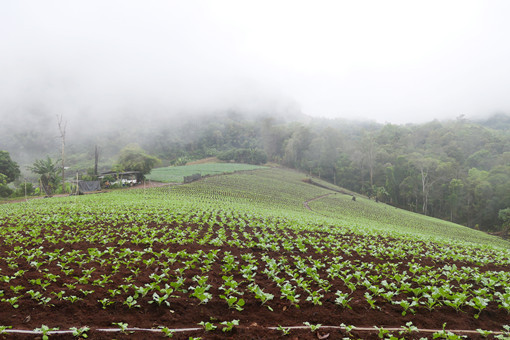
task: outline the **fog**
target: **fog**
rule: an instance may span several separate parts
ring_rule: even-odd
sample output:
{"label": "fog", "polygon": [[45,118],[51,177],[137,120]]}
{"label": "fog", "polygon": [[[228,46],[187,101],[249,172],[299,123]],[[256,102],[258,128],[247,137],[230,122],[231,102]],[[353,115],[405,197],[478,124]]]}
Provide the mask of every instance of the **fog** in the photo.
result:
{"label": "fog", "polygon": [[510,2],[502,1],[294,1],[6,1],[0,3],[0,114],[3,124],[15,127],[47,123],[47,117],[63,114],[70,127],[83,132],[82,126],[92,122],[99,126],[110,126],[123,119],[141,117],[149,124],[164,119],[175,122],[196,114],[206,114],[231,110],[248,113],[281,114],[303,114],[315,117],[362,119],[396,123],[421,122],[464,115],[470,117],[510,111],[510,47],[508,43]]}

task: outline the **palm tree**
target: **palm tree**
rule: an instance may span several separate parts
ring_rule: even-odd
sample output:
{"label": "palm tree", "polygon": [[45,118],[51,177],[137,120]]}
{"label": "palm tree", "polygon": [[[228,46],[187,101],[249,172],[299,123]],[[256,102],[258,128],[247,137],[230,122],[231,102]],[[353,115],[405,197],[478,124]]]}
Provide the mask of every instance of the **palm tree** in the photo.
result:
{"label": "palm tree", "polygon": [[58,173],[60,169],[59,169],[57,165],[58,161],[53,162],[49,156],[45,159],[40,159],[35,161],[32,167],[28,167],[29,170],[36,174],[40,175],[40,182],[43,189],[47,196],[52,196],[53,190],[57,187],[59,180]]}

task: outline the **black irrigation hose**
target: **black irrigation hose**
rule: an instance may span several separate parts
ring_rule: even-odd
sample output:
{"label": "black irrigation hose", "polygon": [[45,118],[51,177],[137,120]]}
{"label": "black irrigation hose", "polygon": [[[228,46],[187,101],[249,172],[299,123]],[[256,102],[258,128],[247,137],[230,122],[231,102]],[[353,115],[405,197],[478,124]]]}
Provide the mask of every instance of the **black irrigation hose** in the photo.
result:
{"label": "black irrigation hose", "polygon": [[[162,329],[158,328],[153,328],[149,329],[145,328],[127,328],[123,329],[119,328],[101,328],[97,329],[91,329],[88,331],[99,332],[146,332],[163,333]],[[426,333],[449,332],[456,334],[481,334],[475,330],[423,329],[417,329],[412,332],[415,333]],[[27,334],[38,335],[43,334],[43,331],[29,330],[5,329],[0,334]],[[309,326],[281,326],[277,327],[264,327],[272,330],[287,329],[310,329]],[[373,327],[352,327],[351,331],[376,332],[381,328]],[[69,334],[73,334],[74,331],[70,330],[49,330],[44,333],[48,335]],[[204,328],[176,328],[172,329],[168,328],[169,331],[174,332],[188,332],[204,330]],[[321,326],[317,329],[335,329],[346,330],[348,327],[340,326]],[[406,332],[410,330],[407,328],[383,328],[383,329],[391,332],[396,331]],[[489,331],[494,335],[506,334],[505,332],[499,331]],[[244,327],[235,326],[239,328],[246,328]]]}

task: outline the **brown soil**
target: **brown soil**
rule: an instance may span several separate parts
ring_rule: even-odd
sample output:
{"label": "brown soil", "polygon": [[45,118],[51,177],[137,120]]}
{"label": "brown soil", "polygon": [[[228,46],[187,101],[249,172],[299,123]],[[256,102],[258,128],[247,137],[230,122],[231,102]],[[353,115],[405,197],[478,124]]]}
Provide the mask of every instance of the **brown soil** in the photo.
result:
{"label": "brown soil", "polygon": [[[361,327],[401,327],[411,320],[415,326],[425,329],[441,329],[445,322],[448,329],[473,330],[478,328],[497,331],[504,325],[510,323],[510,316],[493,302],[481,314],[479,319],[474,318],[474,310],[470,306],[457,313],[452,308],[443,306],[430,311],[422,307],[416,309],[416,313],[402,316],[400,307],[385,302],[381,297],[377,298],[378,309],[371,309],[362,295],[367,291],[359,287],[354,293],[350,304],[352,309],[342,308],[334,303],[336,290],[348,291],[342,280],[336,279],[331,281],[332,287],[322,300],[322,305],[315,305],[306,300],[307,293],[301,290],[299,308],[281,297],[281,293],[275,282],[262,273],[264,268],[262,258],[264,254],[272,258],[285,258],[292,267],[296,255],[302,258],[321,259],[326,255],[316,253],[309,248],[306,253],[281,249],[277,252],[255,248],[241,248],[224,244],[220,246],[172,243],[167,245],[156,242],[152,244],[138,244],[128,241],[119,245],[120,236],[114,241],[103,243],[75,242],[48,242],[41,233],[43,240],[41,244],[30,245],[18,243],[8,244],[0,236],[0,275],[13,277],[9,282],[0,282],[0,289],[4,294],[3,299],[15,296],[11,287],[24,286],[23,292],[32,289],[52,299],[46,307],[25,294],[19,299],[19,308],[14,308],[7,302],[0,302],[0,325],[8,325],[16,329],[32,330],[42,325],[67,330],[71,327],[89,326],[91,339],[109,339],[164,338],[161,333],[138,332],[131,334],[99,332],[99,328],[116,328],[112,323],[126,322],[130,327],[155,328],[162,326],[173,328],[194,328],[201,321],[213,323],[219,327],[214,332],[197,331],[175,334],[173,338],[187,339],[191,336],[199,336],[205,339],[235,338],[240,339],[319,339],[329,333],[328,339],[340,339],[347,336],[366,339],[377,339],[377,332],[353,331],[351,336],[341,329],[320,329],[317,333],[307,330],[292,330],[286,338],[281,331],[270,330],[266,327],[287,326],[303,326],[303,322],[333,326],[343,324]],[[139,307],[129,308],[124,302],[133,291],[122,292],[111,298],[109,291],[127,283],[126,278],[133,275],[133,270],[140,270],[133,282],[139,286],[151,282],[150,274],[161,274],[163,269],[156,265],[147,265],[140,260],[135,267],[121,266],[118,272],[113,271],[111,264],[101,264],[97,259],[82,265],[76,262],[70,262],[68,268],[73,270],[73,274],[65,275],[57,261],[49,261],[37,269],[21,256],[15,269],[4,259],[14,253],[17,246],[24,248],[39,247],[46,252],[61,249],[61,253],[81,253],[88,259],[89,247],[104,251],[111,247],[115,248],[111,255],[103,255],[104,259],[114,259],[125,248],[138,251],[151,247],[156,253],[167,249],[174,253],[182,250],[188,254],[219,249],[218,255],[229,252],[239,260],[240,265],[249,264],[240,258],[242,254],[252,253],[260,265],[255,281],[267,293],[273,294],[275,298],[263,305],[248,289],[248,284],[237,270],[227,274],[221,272],[221,257],[203,274],[200,262],[184,272],[183,277],[187,280],[183,287],[194,285],[192,278],[196,275],[208,275],[212,300],[201,305],[198,299],[190,296],[190,292],[174,292],[169,300],[171,306],[149,304],[151,293],[137,299]],[[231,308],[219,297],[222,293],[223,275],[233,275],[235,280],[239,282],[246,304],[242,312]],[[354,252],[343,257],[352,262],[372,262],[376,264],[386,261],[369,255],[361,256]],[[221,332],[220,322],[238,319],[240,325],[231,332]],[[441,267],[454,262],[434,262],[426,258],[415,258],[415,262],[434,267]],[[497,266],[479,267],[470,263],[454,263],[458,266],[476,266],[480,271],[491,270],[509,271],[508,267]],[[76,279],[87,269],[95,269],[89,282],[77,283]],[[74,295],[81,299],[73,303],[57,299],[56,294],[64,290],[66,296]],[[209,226],[200,225],[184,222],[186,227],[203,235]],[[113,226],[98,225],[88,226],[91,231],[104,230],[106,235],[111,235]],[[170,264],[171,281],[175,279],[177,270],[183,266],[184,260]],[[183,227],[179,225],[161,225],[151,222],[150,226],[162,233],[167,229]],[[103,288],[91,282],[100,279],[104,275],[112,275],[111,280]],[[35,335],[3,334],[0,338],[32,339]],[[342,242],[356,243],[360,236],[344,234]],[[230,237],[233,229],[214,224],[213,228],[215,232],[222,230]],[[115,303],[103,309],[98,300],[107,297]],[[44,289],[33,283],[39,279],[51,283]],[[237,227],[237,232],[253,234],[253,229]],[[74,227],[66,226],[62,230],[71,234],[77,232]],[[72,335],[53,335],[54,339],[71,339]],[[48,274],[60,275],[55,282],[48,281]],[[319,270],[320,277],[327,278],[326,267]],[[22,276],[14,277],[15,273],[20,270],[26,270]],[[387,243],[392,239],[380,238],[378,242]],[[133,235],[122,235],[123,239],[131,240]],[[431,334],[423,332],[420,336],[432,338]],[[76,288],[67,288],[66,284],[75,283]],[[114,230],[122,231],[122,225],[116,225]],[[403,271],[406,265],[399,262],[399,268]],[[482,338],[470,334],[471,339]],[[295,232],[288,229],[290,237]],[[146,254],[141,260],[149,260]],[[0,228],[10,227],[5,223]],[[87,290],[95,291],[86,295]]]}

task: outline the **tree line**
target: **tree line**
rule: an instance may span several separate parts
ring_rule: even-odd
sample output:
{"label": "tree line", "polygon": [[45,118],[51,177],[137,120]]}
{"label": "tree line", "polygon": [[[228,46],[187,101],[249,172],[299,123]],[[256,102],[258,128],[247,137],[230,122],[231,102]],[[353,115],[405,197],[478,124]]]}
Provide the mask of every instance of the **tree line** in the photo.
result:
{"label": "tree line", "polygon": [[[449,121],[434,121],[423,124],[396,125],[300,117],[300,121],[287,121],[278,117],[262,116],[249,118],[234,112],[223,115],[206,116],[202,119],[180,123],[177,127],[173,121],[159,122],[157,128],[132,130],[126,135],[122,130],[108,131],[103,135],[96,135],[87,140],[74,140],[69,135],[68,162],[74,170],[82,167],[84,172],[89,158],[95,144],[113,156],[103,161],[103,168],[114,167],[122,158],[133,159],[125,155],[133,146],[126,147],[130,142],[140,145],[137,152],[154,163],[182,165],[191,160],[214,156],[222,160],[258,164],[270,162],[301,170],[348,189],[401,208],[485,230],[497,230],[508,226],[510,219],[510,116],[497,115],[483,121],[471,121],[462,117]],[[13,174],[12,167],[11,172],[0,178],[4,187]]]}

